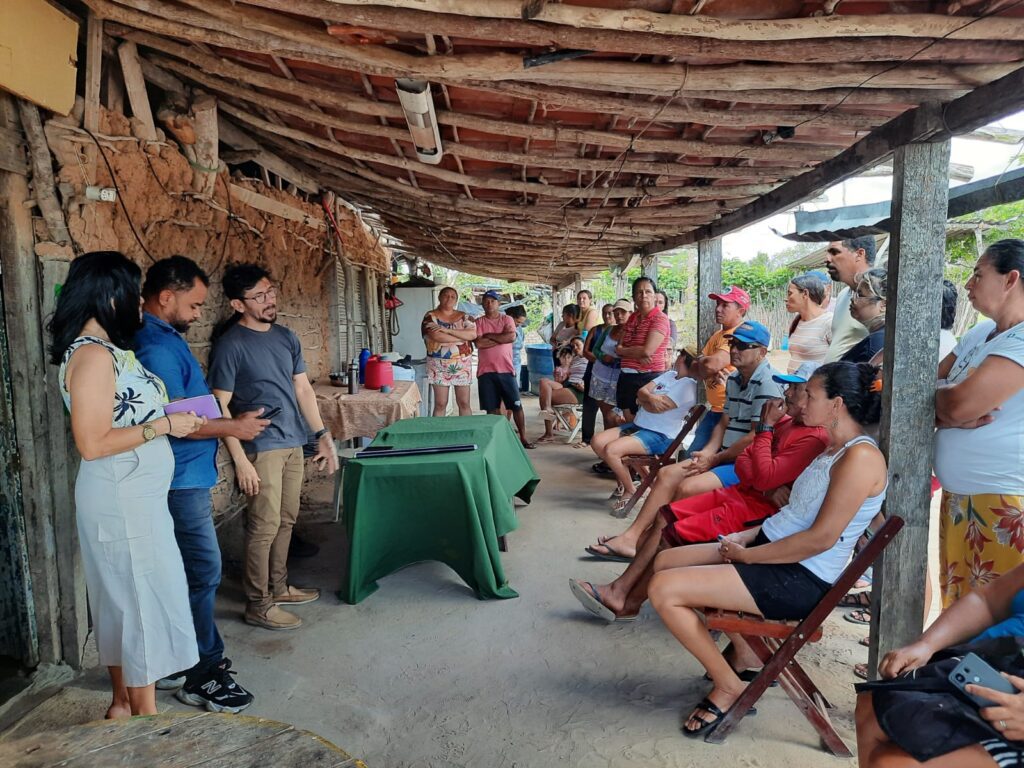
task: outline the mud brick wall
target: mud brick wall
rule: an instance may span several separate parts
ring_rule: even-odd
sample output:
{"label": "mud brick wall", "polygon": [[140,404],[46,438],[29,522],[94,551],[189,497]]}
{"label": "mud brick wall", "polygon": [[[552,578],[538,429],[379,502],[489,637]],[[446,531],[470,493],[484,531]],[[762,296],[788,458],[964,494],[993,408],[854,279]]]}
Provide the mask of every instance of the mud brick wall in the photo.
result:
{"label": "mud brick wall", "polygon": [[[223,297],[220,280],[226,267],[236,262],[253,261],[268,269],[279,288],[279,321],[300,337],[309,374],[314,381],[324,381],[331,365],[330,345],[333,335],[329,317],[338,247],[329,230],[260,211],[230,197],[228,184],[235,184],[303,211],[315,222],[324,222],[323,208],[256,180],[230,177],[224,169],[219,175],[212,200],[204,201],[191,194],[192,168],[173,142],[141,143],[132,136],[128,120],[122,114],[102,110],[99,135],[114,178],[92,140],[70,120],[59,118],[46,123],[47,140],[56,159],[56,181],[63,200],[68,227],[78,252],[118,249],[145,269],[153,260],[180,253],[195,260],[212,278],[203,318],[191,327],[186,339],[205,369],[213,327],[232,312]],[[391,258],[354,213],[341,208],[337,217],[344,241],[344,259],[387,272]],[[218,456],[221,480],[214,492],[215,512],[220,518],[240,510],[243,500],[234,485],[233,467],[225,449]],[[49,241],[42,220],[36,222],[36,253],[44,264],[43,274],[63,275],[62,269],[45,263],[71,260],[74,250]],[[101,186],[117,186],[122,204],[86,201],[85,188],[88,177]],[[44,296],[54,286],[43,286]]]}

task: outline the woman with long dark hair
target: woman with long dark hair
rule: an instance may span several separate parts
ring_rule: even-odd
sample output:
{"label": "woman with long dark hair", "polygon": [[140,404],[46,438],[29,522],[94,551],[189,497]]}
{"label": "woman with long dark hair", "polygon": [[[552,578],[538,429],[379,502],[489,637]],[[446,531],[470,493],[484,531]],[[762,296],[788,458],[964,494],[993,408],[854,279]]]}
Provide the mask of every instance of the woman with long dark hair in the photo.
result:
{"label": "woman with long dark hair", "polygon": [[666,550],[658,554],[649,588],[650,600],[672,634],[706,669],[715,686],[683,722],[683,734],[694,737],[714,729],[746,687],[736,671],[759,666],[761,662],[739,635],[730,635],[735,653],[731,664],[714,643],[698,612],[708,607],[759,614],[768,619],[804,619],[836,581],[848,561],[855,543],[881,508],[887,487],[886,461],[873,440],[865,434],[865,427],[879,422],[882,400],[874,379],[878,369],[871,365],[837,362],[820,367],[807,383],[803,422],[808,426],[825,427],[829,441],[828,448],[811,462],[793,484],[789,502],[760,526],[723,537],[718,544],[698,544]]}
{"label": "woman with long dark hair", "polygon": [[112,681],[112,702],[105,716],[109,718],[156,714],[155,681],[196,665],[198,657],[185,573],[166,502],[175,462],[166,436],[186,437],[206,422],[192,413],[164,414],[167,395],[162,381],[144,368],[129,349],[141,323],[140,269],[117,251],[87,253],[73,261],[49,327],[52,339],[50,362],[60,366],[59,384],[71,417],[72,434],[81,457],[75,491],[77,527],[95,636],[101,664],[107,665]]}

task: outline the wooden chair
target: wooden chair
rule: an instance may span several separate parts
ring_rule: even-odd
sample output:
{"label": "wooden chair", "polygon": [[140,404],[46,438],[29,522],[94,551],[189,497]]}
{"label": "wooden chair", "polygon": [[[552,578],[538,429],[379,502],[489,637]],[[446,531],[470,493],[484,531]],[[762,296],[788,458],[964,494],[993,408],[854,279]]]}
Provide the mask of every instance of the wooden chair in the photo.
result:
{"label": "wooden chair", "polygon": [[[570,445],[581,432],[582,426],[582,404],[557,404],[552,407],[556,421],[560,427],[566,431],[568,435],[565,442]],[[569,418],[569,414],[575,416],[574,420]]]}
{"label": "wooden chair", "polygon": [[708,629],[740,634],[764,663],[763,668],[729,710],[715,729],[704,738],[707,743],[722,743],[775,679],[821,737],[824,748],[837,757],[852,757],[852,753],[832,724],[827,712],[832,706],[795,659],[795,655],[806,643],[821,640],[823,622],[904,525],[903,518],[894,516],[889,518],[845,569],[833,586],[804,620],[798,623],[766,620],[759,616],[711,609],[705,612]]}
{"label": "wooden chair", "polygon": [[635,469],[640,476],[640,483],[633,494],[621,510],[612,511],[612,515],[617,518],[625,518],[650,486],[661,467],[675,462],[675,457],[683,441],[705,412],[705,406],[699,404],[693,406],[688,413],[679,432],[670,445],[662,454],[656,456],[643,454],[639,455],[631,455],[623,457],[623,463],[631,471]]}

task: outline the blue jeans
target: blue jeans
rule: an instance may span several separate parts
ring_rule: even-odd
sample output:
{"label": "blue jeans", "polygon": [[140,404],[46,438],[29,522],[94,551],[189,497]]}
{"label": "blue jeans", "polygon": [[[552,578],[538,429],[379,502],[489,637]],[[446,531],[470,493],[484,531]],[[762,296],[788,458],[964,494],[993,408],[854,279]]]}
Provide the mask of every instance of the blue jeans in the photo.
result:
{"label": "blue jeans", "polygon": [[720,412],[708,411],[701,420],[696,429],[692,442],[688,449],[690,453],[703,449],[707,444],[711,437],[713,431],[721,419],[722,413]]}
{"label": "blue jeans", "polygon": [[220,583],[222,570],[221,554],[212,519],[212,501],[210,488],[169,490],[168,503],[174,524],[175,536],[182,557],[189,590],[189,597],[200,661],[194,669],[204,669],[220,661],[223,656],[224,644],[214,621],[215,596]]}

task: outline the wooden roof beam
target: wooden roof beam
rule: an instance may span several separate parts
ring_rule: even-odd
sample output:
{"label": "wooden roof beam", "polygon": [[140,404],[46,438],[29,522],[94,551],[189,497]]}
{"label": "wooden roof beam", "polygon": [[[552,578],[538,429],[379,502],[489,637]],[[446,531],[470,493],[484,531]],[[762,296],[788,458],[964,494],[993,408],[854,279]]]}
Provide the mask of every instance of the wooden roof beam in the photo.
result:
{"label": "wooden roof beam", "polygon": [[[733,143],[706,144],[700,141],[636,138],[628,134],[594,130],[563,128],[556,125],[535,125],[486,119],[447,111],[441,122],[499,135],[569,143],[597,143],[619,149],[631,148],[638,152],[664,152],[696,157],[712,157],[729,158],[740,155],[750,159],[804,162],[826,159],[836,153],[832,147],[814,144],[777,142],[770,146],[757,146]],[[292,114],[310,122],[327,122],[340,130],[392,137],[405,136],[406,132],[396,128],[373,126],[328,115],[321,116],[308,108],[274,97],[254,94],[195,68],[170,59],[160,58],[149,60],[154,64],[188,78],[212,90],[264,105],[273,104],[276,110]],[[292,82],[292,90],[299,94],[298,84]],[[128,33],[125,37],[136,38],[138,33]],[[272,78],[288,84],[283,78]]]}
{"label": "wooden roof beam", "polygon": [[826,187],[838,183],[859,173],[891,155],[897,147],[914,142],[943,140],[952,136],[967,133],[1021,110],[1024,106],[1024,69],[1019,69],[997,81],[981,87],[947,105],[927,104],[905,113],[870,134],[843,152],[741,209],[685,235],[653,242],[643,248],[644,254],[652,254],[705,239],[715,238],[788,209],[817,194]]}
{"label": "wooden roof beam", "polygon": [[[709,59],[823,63],[838,61],[900,61],[915,55],[916,60],[952,61],[976,55],[977,49],[973,42],[964,40],[920,39],[890,36],[872,38],[869,46],[859,39],[831,38],[827,47],[814,40],[790,40],[784,46],[772,41],[751,40],[744,43],[740,57],[733,41],[658,33],[570,27],[563,25],[539,24],[515,19],[473,18],[435,11],[391,7],[339,5],[325,0],[240,0],[245,4],[299,14],[319,20],[413,34],[447,34],[470,39],[543,47],[556,46],[561,48]],[[1020,48],[1012,41],[986,41],[988,55],[1015,57]],[[922,51],[922,46],[930,42],[931,46]]]}
{"label": "wooden roof beam", "polygon": [[[376,117],[382,116],[400,119],[404,117],[399,104],[378,102],[341,93],[335,89],[291,81],[216,57],[194,54],[190,48],[154,35],[114,27],[127,39],[137,40],[140,44],[185,61],[160,58],[161,65],[213,87],[218,77],[235,79],[282,94],[298,96],[319,105]],[[646,105],[621,98],[597,97],[591,101],[584,92],[553,89],[516,87],[511,90],[511,95],[535,100],[543,104],[555,103],[589,111],[624,113],[638,108],[641,117],[658,118],[665,121],[687,122],[743,128],[794,124],[815,116],[814,112],[764,109],[750,110],[716,110],[666,107],[660,114],[656,105]],[[437,113],[440,125],[451,125],[498,135],[508,135],[507,122],[440,109]],[[838,113],[823,115],[821,126],[831,125],[853,129],[873,128],[887,119],[879,115],[846,115]],[[566,131],[556,122],[545,130],[514,134],[527,138],[562,138]],[[599,138],[590,137],[587,141],[602,143]],[[848,122],[837,118],[852,118]]]}
{"label": "wooden roof beam", "polygon": [[[963,40],[1024,40],[1024,19],[1003,17],[965,20],[938,14],[883,14],[867,16],[836,15],[765,20],[721,19],[705,16],[693,16],[655,13],[639,9],[617,10],[549,3],[532,21],[591,29],[605,29],[621,32],[635,31],[716,39],[740,42],[831,39],[838,37],[870,38],[895,36],[912,37],[946,37]],[[521,0],[328,0],[333,4],[341,6],[378,6],[413,9],[466,16],[505,19],[520,19]]]}
{"label": "wooden roof beam", "polygon": [[[604,91],[631,90],[641,81],[647,89],[673,94],[685,78],[690,88],[736,90],[771,88],[811,89],[830,87],[884,88],[893,87],[957,88],[989,82],[1011,71],[1017,64],[996,63],[972,65],[912,64],[896,67],[882,63],[833,64],[737,64],[690,67],[684,64],[659,65],[597,60],[563,61],[524,70],[521,56],[502,52],[439,57],[413,56],[382,46],[350,46],[336,42],[321,30],[278,14],[230,4],[229,0],[187,0],[200,5],[204,11],[236,26],[229,44],[259,53],[274,49],[330,66],[371,74],[453,81],[472,79],[494,81],[510,80],[587,87]],[[165,34],[193,39],[209,37],[207,28],[183,26],[172,5],[165,8],[161,17],[137,12],[106,0],[83,0],[101,15]],[[154,0],[143,0],[158,10],[161,6]],[[1005,40],[1014,30],[1002,29]],[[758,28],[767,22],[757,21],[750,26]],[[1024,36],[1024,20],[1019,25]]]}

